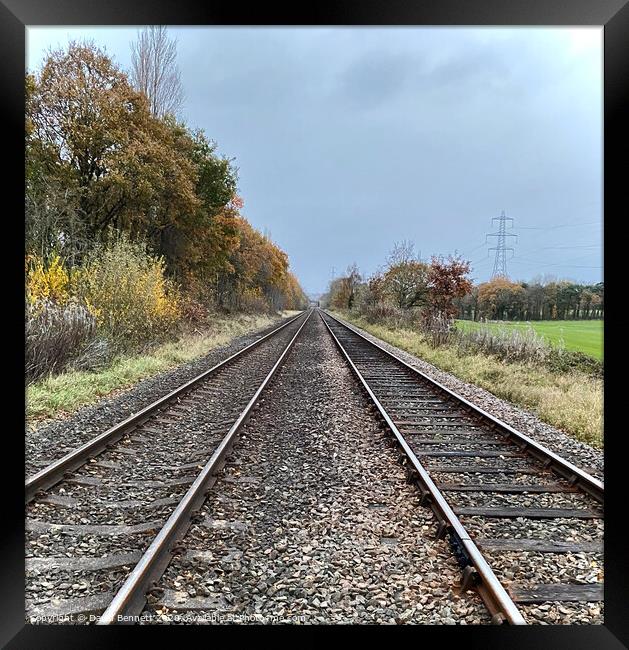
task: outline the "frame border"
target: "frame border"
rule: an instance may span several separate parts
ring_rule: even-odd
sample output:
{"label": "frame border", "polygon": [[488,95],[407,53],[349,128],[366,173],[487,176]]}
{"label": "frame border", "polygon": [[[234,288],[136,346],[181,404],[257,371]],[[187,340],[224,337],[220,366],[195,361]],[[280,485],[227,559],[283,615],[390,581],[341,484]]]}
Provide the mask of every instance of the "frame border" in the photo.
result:
{"label": "frame border", "polygon": [[[25,38],[27,25],[255,25],[356,26],[401,25],[521,26],[604,25],[604,203],[610,223],[604,234],[604,244],[611,250],[612,214],[626,215],[625,177],[621,155],[626,159],[629,130],[625,116],[629,92],[629,0],[478,0],[474,3],[464,0],[389,0],[386,4],[375,0],[345,0],[334,4],[321,2],[290,8],[269,5],[243,6],[219,0],[206,7],[189,0],[112,0],[90,4],[75,0],[0,0],[0,86],[5,128],[3,142],[8,170],[15,175],[15,182],[5,185],[4,205],[9,200],[2,231],[7,243],[24,236],[24,228],[14,217],[23,213],[24,161],[24,98]],[[443,633],[448,626],[421,627],[421,636],[438,631],[440,642],[447,638],[470,647],[549,648],[594,649],[629,647],[629,588],[624,577],[629,576],[629,560],[621,499],[624,494],[621,440],[608,434],[604,453],[608,491],[605,524],[605,626],[534,626],[523,628],[454,627]],[[24,624],[24,516],[22,495],[13,488],[23,480],[23,465],[15,463],[1,476],[6,485],[3,511],[5,528],[2,543],[0,643],[11,648],[60,647],[109,647],[128,639],[117,626],[113,632],[103,628],[71,628],[63,626],[32,626]],[[9,292],[15,303],[12,341],[24,341],[22,313],[24,275],[19,273]],[[13,403],[17,426],[4,428],[9,442],[19,439],[17,455],[25,453],[19,433],[25,427],[24,390],[19,383]],[[23,374],[23,349],[13,344],[4,354],[14,377]],[[608,303],[604,323],[605,343],[611,345],[616,314],[614,303]],[[8,245],[4,257],[9,257],[11,269],[23,269],[22,248]],[[605,397],[609,396],[612,372],[621,365],[611,356],[605,363]],[[606,257],[604,264],[606,284],[614,289],[617,282]],[[613,422],[610,401],[605,398],[605,422]],[[204,626],[188,626],[197,631]]]}

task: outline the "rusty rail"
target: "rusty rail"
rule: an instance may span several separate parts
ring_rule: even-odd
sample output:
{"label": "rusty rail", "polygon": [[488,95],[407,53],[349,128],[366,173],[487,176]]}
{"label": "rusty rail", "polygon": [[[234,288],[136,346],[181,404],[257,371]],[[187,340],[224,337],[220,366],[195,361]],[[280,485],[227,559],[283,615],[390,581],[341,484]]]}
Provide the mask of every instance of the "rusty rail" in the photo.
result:
{"label": "rusty rail", "polygon": [[416,368],[375,342],[369,339],[359,332],[355,328],[325,311],[327,317],[331,318],[370,345],[376,348],[445,394],[473,412],[482,419],[489,422],[498,431],[520,443],[524,451],[533,457],[548,463],[548,467],[562,477],[573,481],[575,485],[602,504],[604,500],[604,483],[558,455],[550,450],[474,404]]}

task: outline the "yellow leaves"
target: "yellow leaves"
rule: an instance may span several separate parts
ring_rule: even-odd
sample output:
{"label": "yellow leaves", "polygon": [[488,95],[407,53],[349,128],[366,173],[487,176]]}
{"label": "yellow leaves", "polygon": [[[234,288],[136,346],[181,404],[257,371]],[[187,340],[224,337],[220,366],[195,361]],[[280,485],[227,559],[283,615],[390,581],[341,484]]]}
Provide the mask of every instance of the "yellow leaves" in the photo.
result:
{"label": "yellow leaves", "polygon": [[165,278],[163,260],[148,255],[142,246],[132,243],[125,238],[121,238],[108,247],[99,251],[89,259],[77,277],[77,293],[96,319],[98,327],[110,336],[127,344],[147,342],[160,337],[175,326],[181,315],[181,300],[174,286]]}
{"label": "yellow leaves", "polygon": [[177,290],[166,278],[163,261],[148,254],[142,245],[132,243],[125,237],[120,237],[110,245],[92,254],[81,267],[68,272],[59,256],[55,255],[46,263],[38,256],[29,256],[26,260],[27,275],[26,296],[30,305],[47,301],[62,305],[72,300],[82,303],[95,318],[97,329],[107,337],[120,341],[124,347],[131,347],[136,344],[149,342],[172,330],[181,317],[181,300]]}
{"label": "yellow leaves", "polygon": [[26,296],[29,303],[34,304],[41,300],[49,300],[61,305],[66,303],[70,296],[70,276],[59,256],[55,254],[47,264],[38,256],[27,256],[27,267]]}

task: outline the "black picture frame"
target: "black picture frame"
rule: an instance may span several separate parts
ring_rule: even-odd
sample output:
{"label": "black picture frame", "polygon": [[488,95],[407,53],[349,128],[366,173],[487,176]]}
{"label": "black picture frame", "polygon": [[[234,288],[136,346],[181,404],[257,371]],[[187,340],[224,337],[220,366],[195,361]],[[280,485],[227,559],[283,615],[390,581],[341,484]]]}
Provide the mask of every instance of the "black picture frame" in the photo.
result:
{"label": "black picture frame", "polygon": [[[286,5],[261,3],[251,6],[220,0],[205,5],[189,0],[114,0],[95,2],[76,0],[0,0],[0,105],[4,114],[2,148],[6,165],[3,177],[16,176],[4,186],[2,231],[4,265],[15,273],[15,281],[2,292],[16,306],[6,309],[11,327],[6,330],[4,355],[5,377],[19,377],[23,371],[23,271],[23,251],[16,243],[24,232],[19,215],[23,214],[25,26],[39,25],[375,25],[604,25],[604,135],[605,275],[607,300],[604,332],[606,348],[612,349],[616,316],[614,301],[616,280],[611,268],[612,228],[627,211],[622,196],[626,182],[627,128],[626,111],[629,88],[629,7],[626,0],[416,0],[364,0]],[[438,642],[461,643],[468,647],[601,649],[629,647],[629,547],[624,529],[624,427],[622,417],[612,426],[615,403],[610,397],[614,369],[622,370],[619,355],[608,354],[605,363],[606,480],[608,496],[605,507],[605,626],[532,626],[524,628],[453,627],[385,629],[387,636],[410,631],[412,643],[426,643],[426,633],[437,634]],[[7,648],[110,647],[128,641],[146,643],[146,633],[126,633],[127,628],[106,629],[24,625],[24,513],[22,495],[16,487],[23,478],[23,445],[20,432],[24,426],[24,393],[22,383],[8,380],[16,394],[14,400],[4,394],[3,416],[10,410],[15,420],[4,428],[5,456],[1,474],[4,483],[0,561],[1,596],[0,641]],[[316,639],[317,630],[310,629],[304,634],[291,627],[291,639]],[[201,626],[201,634],[213,642],[214,631]],[[240,637],[240,628],[231,638]]]}

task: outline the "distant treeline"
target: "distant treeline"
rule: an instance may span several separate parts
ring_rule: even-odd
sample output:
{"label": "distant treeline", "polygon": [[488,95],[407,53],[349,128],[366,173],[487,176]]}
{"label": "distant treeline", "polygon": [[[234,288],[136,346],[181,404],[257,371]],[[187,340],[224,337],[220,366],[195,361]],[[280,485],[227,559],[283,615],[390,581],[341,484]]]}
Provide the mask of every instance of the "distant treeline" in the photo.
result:
{"label": "distant treeline", "polygon": [[448,319],[459,318],[478,320],[551,320],[604,318],[604,286],[602,282],[590,285],[577,284],[569,281],[527,282],[514,282],[504,278],[498,278],[474,286],[469,277],[470,263],[460,258],[451,257],[446,260],[435,257],[428,263],[416,258],[412,242],[402,242],[395,245],[386,263],[379,271],[367,278],[362,277],[356,265],[349,266],[345,275],[334,279],[322,300],[324,305],[338,309],[352,310],[375,321],[387,318],[406,323],[432,320],[436,317]]}
{"label": "distant treeline", "polygon": [[355,264],[348,267],[346,275],[335,279],[330,284],[329,290],[321,299],[323,305],[338,309],[352,310],[375,319],[396,313],[401,314],[413,314],[413,318],[421,318],[425,321],[441,318],[452,319],[458,311],[456,301],[472,291],[472,284],[467,276],[470,270],[469,263],[457,257],[446,258],[434,256],[428,264],[415,257],[413,243],[404,241],[395,245],[384,268],[368,278],[363,278]]}
{"label": "distant treeline", "polygon": [[539,282],[515,282],[502,278],[497,278],[473,287],[471,291],[456,301],[460,318],[475,320],[481,319],[530,321],[541,320],[602,319],[604,314],[604,283],[588,284],[580,284],[568,281],[551,281],[543,284]]}

